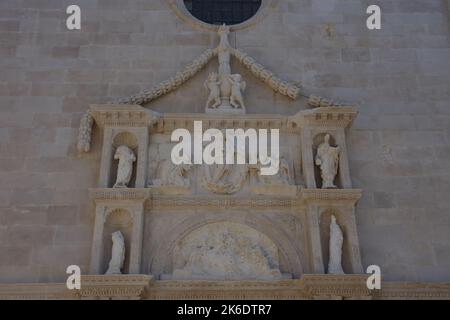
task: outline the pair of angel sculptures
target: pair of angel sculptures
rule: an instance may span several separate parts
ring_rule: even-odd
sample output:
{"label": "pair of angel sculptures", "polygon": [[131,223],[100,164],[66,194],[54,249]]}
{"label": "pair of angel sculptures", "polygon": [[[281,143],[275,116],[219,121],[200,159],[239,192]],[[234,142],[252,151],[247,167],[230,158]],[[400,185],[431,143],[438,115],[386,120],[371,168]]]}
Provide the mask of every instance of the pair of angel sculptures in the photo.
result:
{"label": "pair of angel sculptures", "polygon": [[232,108],[246,110],[242,93],[246,88],[246,82],[242,80],[242,76],[239,74],[231,74],[225,75],[212,72],[204,83],[205,88],[209,90],[209,95],[206,104],[206,109],[216,109],[220,107],[228,107],[228,101]]}

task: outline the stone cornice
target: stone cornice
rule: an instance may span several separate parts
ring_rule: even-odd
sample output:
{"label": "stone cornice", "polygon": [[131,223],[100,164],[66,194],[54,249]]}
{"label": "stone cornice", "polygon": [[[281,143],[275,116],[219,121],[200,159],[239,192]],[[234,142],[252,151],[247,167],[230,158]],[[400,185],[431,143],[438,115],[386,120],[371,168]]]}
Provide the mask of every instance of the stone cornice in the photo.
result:
{"label": "stone cornice", "polygon": [[78,292],[74,291],[68,290],[65,284],[57,283],[37,283],[33,284],[0,284],[0,300],[64,300],[68,299],[70,300],[79,298]]}
{"label": "stone cornice", "polygon": [[427,283],[395,282],[388,282],[382,284],[381,290],[379,290],[375,296],[375,298],[380,299],[446,299],[446,300],[450,299],[450,283]]}
{"label": "stone cornice", "polygon": [[142,202],[148,199],[150,195],[150,189],[146,188],[115,188],[117,189],[111,188],[89,188],[89,194],[90,198],[96,202],[107,201],[122,201],[127,200],[138,201]]}
{"label": "stone cornice", "polygon": [[160,208],[182,209],[190,207],[205,207],[222,209],[233,208],[258,208],[262,209],[267,208],[290,208],[295,206],[298,204],[296,198],[281,198],[275,197],[271,198],[265,197],[248,197],[244,198],[208,196],[165,196],[153,195],[151,203],[147,209]]}
{"label": "stone cornice", "polygon": [[322,107],[313,109],[303,110],[292,116],[285,116],[277,114],[258,114],[236,115],[209,114],[201,113],[167,113],[161,114],[137,105],[105,104],[107,105],[90,105],[90,113],[99,127],[107,126],[112,127],[149,127],[156,132],[167,133],[172,131],[177,128],[181,128],[192,129],[194,121],[202,121],[204,130],[211,128],[230,128],[279,129],[285,132],[297,132],[302,127],[309,126],[330,128],[335,127],[346,128],[350,126],[358,113],[355,107]]}
{"label": "stone cornice", "polygon": [[300,193],[300,197],[304,203],[326,201],[324,202],[333,201],[346,201],[353,205],[362,197],[362,189],[302,189]]}
{"label": "stone cornice", "polygon": [[332,127],[345,128],[350,127],[352,123],[357,116],[358,112],[355,107],[347,106],[341,106],[337,107],[321,107],[313,109],[300,111],[293,116],[289,117],[288,125],[292,125],[292,123],[300,127],[310,126],[315,127]]}
{"label": "stone cornice", "polygon": [[237,115],[227,115],[195,113],[184,114],[174,113],[169,114],[163,114],[158,122],[156,129],[157,131],[166,133],[178,128],[185,128],[189,130],[193,129],[194,121],[202,121],[203,130],[211,128],[225,129],[230,128],[238,128],[247,129],[251,128],[256,129],[278,129],[281,131],[293,132],[297,131],[296,128],[288,126],[287,117],[280,115],[259,114]]}
{"label": "stone cornice", "polygon": [[153,277],[148,275],[87,275],[81,277],[81,288],[79,291],[80,298],[97,299],[105,298],[109,299],[113,298],[130,299],[140,299],[145,290],[153,280]]}
{"label": "stone cornice", "polygon": [[168,208],[171,209],[182,209],[190,207],[200,207],[219,208],[223,209],[230,208],[258,208],[262,209],[267,208],[285,208],[301,207],[311,202],[319,202],[338,201],[348,203],[352,205],[356,203],[362,196],[362,189],[308,189],[302,188],[297,195],[292,197],[260,196],[237,197],[231,196],[201,195],[160,195],[152,188],[123,188],[118,189],[110,188],[92,188],[88,190],[90,198],[97,203],[102,202],[121,201],[146,202],[146,209]]}
{"label": "stone cornice", "polygon": [[346,275],[328,275],[304,274],[301,279],[301,284],[306,292],[307,291],[309,296],[314,297],[339,297],[346,298],[357,297],[362,298],[371,296],[371,292],[366,285],[367,275],[352,274]]}
{"label": "stone cornice", "polygon": [[361,274],[332,275],[320,274],[305,274],[299,279],[271,281],[226,281],[186,280],[182,281],[172,280],[156,281],[151,275],[88,275],[82,276],[80,290],[68,290],[65,285],[60,283],[36,284],[0,284],[0,299],[114,299],[256,299],[260,298],[269,299],[450,299],[450,283],[381,282],[381,290],[368,290],[366,286],[367,275]]}
{"label": "stone cornice", "polygon": [[104,105],[90,105],[90,113],[98,126],[102,127],[106,126],[119,127],[127,126],[128,127],[145,127],[153,125],[155,121],[159,117],[157,113],[137,105],[119,105],[108,104]]}

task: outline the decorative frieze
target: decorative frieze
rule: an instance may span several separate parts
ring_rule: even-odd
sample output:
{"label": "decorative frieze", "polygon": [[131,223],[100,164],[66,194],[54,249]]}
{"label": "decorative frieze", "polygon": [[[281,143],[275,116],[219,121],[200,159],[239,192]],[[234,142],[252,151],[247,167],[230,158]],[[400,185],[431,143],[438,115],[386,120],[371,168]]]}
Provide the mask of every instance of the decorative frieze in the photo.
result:
{"label": "decorative frieze", "polygon": [[81,277],[81,288],[78,292],[80,298],[83,299],[132,299],[134,300],[143,298],[145,291],[153,281],[153,277],[148,275],[86,275]]}
{"label": "decorative frieze", "polygon": [[378,300],[395,299],[450,299],[450,283],[381,282],[381,290],[368,290],[366,285],[367,275],[320,275],[304,274],[301,279],[289,280],[261,281],[183,281],[171,280],[157,281],[150,275],[85,275],[81,277],[81,290],[68,290],[65,284],[61,283],[51,284],[0,284],[0,299],[42,300],[49,299],[68,299],[72,300],[83,299],[170,299],[174,300],[197,299],[297,299],[305,300],[310,299],[320,300],[337,299],[374,299]]}

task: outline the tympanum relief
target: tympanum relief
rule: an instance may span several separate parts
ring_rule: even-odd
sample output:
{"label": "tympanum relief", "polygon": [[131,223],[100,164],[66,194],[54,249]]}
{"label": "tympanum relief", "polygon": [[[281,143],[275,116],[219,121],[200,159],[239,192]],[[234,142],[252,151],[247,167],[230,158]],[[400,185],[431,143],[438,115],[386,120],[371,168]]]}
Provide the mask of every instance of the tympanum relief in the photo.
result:
{"label": "tympanum relief", "polygon": [[172,279],[212,279],[227,280],[250,279],[272,280],[281,279],[282,275],[279,269],[278,249],[268,237],[249,227],[235,223],[222,222],[224,223],[211,223],[192,232],[178,243],[173,253],[174,267]]}

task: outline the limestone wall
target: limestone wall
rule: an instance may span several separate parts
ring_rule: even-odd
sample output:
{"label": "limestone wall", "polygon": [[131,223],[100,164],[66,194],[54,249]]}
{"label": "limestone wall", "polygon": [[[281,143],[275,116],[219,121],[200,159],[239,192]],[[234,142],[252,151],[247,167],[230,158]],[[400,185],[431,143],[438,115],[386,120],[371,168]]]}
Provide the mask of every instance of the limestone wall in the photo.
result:
{"label": "limestone wall", "polygon": [[[370,31],[365,28],[366,7],[374,1],[348,0],[280,0],[263,20],[252,27],[231,35],[232,45],[242,49],[287,80],[303,82],[305,92],[356,104],[361,111],[349,135],[350,168],[355,188],[363,188],[364,195],[357,208],[357,220],[363,265],[381,265],[384,280],[448,281],[450,277],[450,93],[449,3],[443,0],[379,0],[383,15],[382,31]],[[96,186],[99,171],[100,137],[96,130],[92,153],[79,155],[76,149],[77,130],[81,116],[90,103],[103,103],[150,87],[169,77],[204,51],[218,44],[216,34],[193,28],[176,16],[165,0],[1,0],[0,5],[0,188],[0,282],[46,282],[63,281],[67,264],[79,264],[86,273],[88,269],[93,225],[93,211],[87,189]],[[306,106],[303,99],[292,101],[273,92],[235,63],[233,67],[247,80],[246,102],[249,113],[272,113],[293,114]],[[153,110],[164,112],[203,112],[207,94],[202,85],[208,72],[216,67],[214,62],[179,90],[150,104]],[[75,2],[82,8],[82,31],[69,31],[65,28],[66,6]]]}

